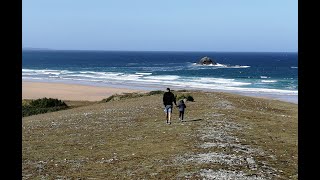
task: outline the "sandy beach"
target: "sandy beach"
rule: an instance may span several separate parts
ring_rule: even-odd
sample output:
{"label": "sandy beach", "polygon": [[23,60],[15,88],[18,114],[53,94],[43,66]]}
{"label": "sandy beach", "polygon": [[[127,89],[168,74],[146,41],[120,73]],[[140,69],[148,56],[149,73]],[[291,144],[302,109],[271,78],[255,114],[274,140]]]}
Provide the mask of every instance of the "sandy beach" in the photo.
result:
{"label": "sandy beach", "polygon": [[82,85],[73,84],[53,83],[38,82],[34,82],[22,81],[22,99],[34,99],[47,97],[48,98],[56,98],[64,100],[90,101],[99,101],[113,94],[127,93],[138,92],[145,92],[142,90],[136,90],[120,88],[106,87],[102,87]]}

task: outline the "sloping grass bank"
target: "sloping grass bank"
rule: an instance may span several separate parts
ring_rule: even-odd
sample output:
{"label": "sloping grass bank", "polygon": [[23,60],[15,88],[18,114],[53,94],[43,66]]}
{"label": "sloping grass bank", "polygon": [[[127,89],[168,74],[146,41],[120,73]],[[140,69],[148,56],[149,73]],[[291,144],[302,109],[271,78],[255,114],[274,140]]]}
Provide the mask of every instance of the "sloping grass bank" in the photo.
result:
{"label": "sloping grass bank", "polygon": [[187,108],[185,114],[185,122],[179,122],[177,108],[173,109],[172,125],[165,124],[165,116],[162,103],[162,93],[156,93],[151,95],[126,98],[91,104],[61,111],[40,114],[23,118],[22,151],[23,179],[145,179],[207,179],[227,177],[233,179],[297,179],[297,140],[297,105],[285,102],[247,97],[224,93],[191,91],[173,92],[178,95],[189,94],[194,98],[194,102],[187,101]]}

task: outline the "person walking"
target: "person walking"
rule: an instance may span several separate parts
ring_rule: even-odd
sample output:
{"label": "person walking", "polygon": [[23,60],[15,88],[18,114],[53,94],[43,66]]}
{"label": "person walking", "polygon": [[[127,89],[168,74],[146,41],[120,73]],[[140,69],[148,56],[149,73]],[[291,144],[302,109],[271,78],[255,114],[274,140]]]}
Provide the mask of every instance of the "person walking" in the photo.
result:
{"label": "person walking", "polygon": [[173,105],[173,102],[177,107],[176,100],[174,95],[170,90],[170,88],[167,88],[167,92],[164,93],[163,98],[163,103],[165,108],[164,110],[166,113],[166,120],[167,124],[171,124],[171,117]]}
{"label": "person walking", "polygon": [[182,121],[183,121],[184,117],[184,114],[186,106],[184,102],[184,100],[180,100],[178,106],[177,106],[179,109],[179,120]]}

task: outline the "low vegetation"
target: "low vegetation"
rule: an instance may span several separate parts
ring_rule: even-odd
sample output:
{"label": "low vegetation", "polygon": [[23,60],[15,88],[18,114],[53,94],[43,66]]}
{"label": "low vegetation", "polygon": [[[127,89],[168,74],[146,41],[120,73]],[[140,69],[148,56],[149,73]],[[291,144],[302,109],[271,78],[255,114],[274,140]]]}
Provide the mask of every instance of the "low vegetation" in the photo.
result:
{"label": "low vegetation", "polygon": [[[157,91],[151,91],[147,93],[131,93],[115,94],[109,97],[102,100],[102,102],[118,101],[121,100],[134,98],[148,96],[163,94],[166,92],[159,90],[155,90]],[[181,94],[181,92],[188,92],[185,90],[180,90],[178,91],[173,91],[173,92],[175,95],[176,100],[178,101],[182,99],[187,99],[185,100],[193,102],[194,100],[193,96],[192,96],[189,94]]]}
{"label": "low vegetation", "polygon": [[125,99],[129,99],[139,97],[145,96],[145,94],[139,93],[125,93],[121,94],[118,94],[112,95],[107,98],[102,100],[103,102],[116,101],[122,100]]}
{"label": "low vegetation", "polygon": [[34,115],[39,114],[56,111],[64,109],[67,109],[68,107],[66,103],[58,99],[48,98],[40,98],[42,99],[30,100],[32,101],[23,100],[22,103],[22,117]]}
{"label": "low vegetation", "polygon": [[151,95],[155,95],[160,94],[164,94],[164,91],[158,90],[154,91],[151,91],[146,94]]}
{"label": "low vegetation", "polygon": [[183,94],[182,95],[178,95],[176,98],[177,101],[185,99],[188,101],[189,101],[193,102],[194,100],[193,96],[192,96],[188,94],[187,95]]}

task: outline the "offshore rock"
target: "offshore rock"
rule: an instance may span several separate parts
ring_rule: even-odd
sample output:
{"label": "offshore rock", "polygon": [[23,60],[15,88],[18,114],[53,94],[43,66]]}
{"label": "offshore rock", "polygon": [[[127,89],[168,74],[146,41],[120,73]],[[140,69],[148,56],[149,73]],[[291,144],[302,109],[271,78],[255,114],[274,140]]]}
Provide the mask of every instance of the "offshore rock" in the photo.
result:
{"label": "offshore rock", "polygon": [[215,61],[210,58],[206,56],[206,57],[201,58],[199,62],[198,63],[198,64],[205,65],[211,65],[209,64],[216,65],[217,63]]}

